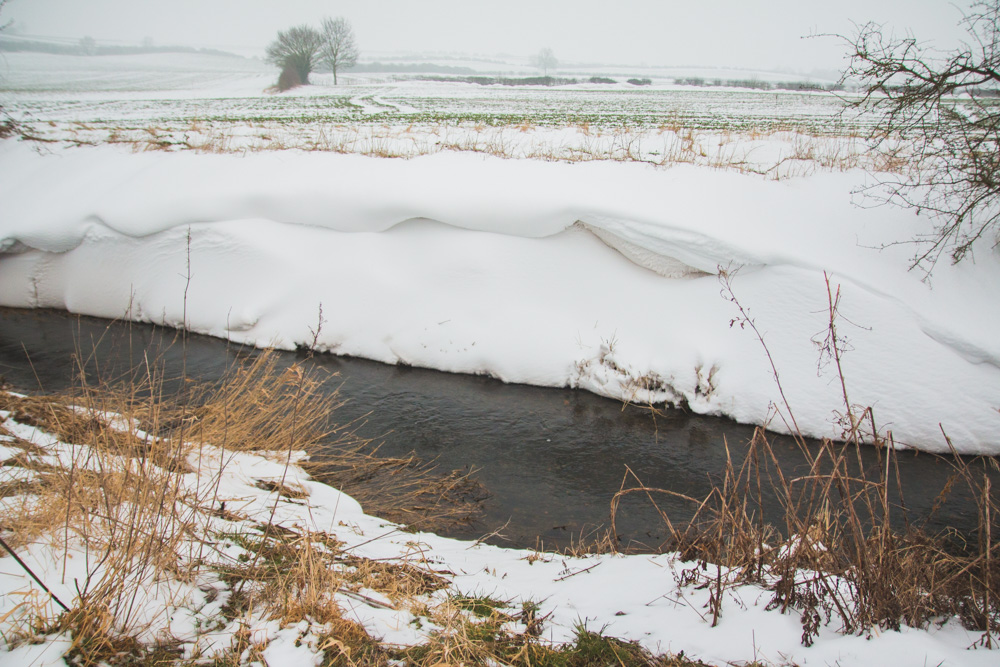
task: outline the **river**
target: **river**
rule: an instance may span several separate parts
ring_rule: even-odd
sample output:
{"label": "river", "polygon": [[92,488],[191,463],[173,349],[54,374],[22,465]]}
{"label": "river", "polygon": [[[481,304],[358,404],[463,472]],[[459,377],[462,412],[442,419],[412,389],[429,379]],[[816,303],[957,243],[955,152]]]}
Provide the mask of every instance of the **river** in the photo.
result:
{"label": "river", "polygon": [[[380,444],[380,452],[390,456],[416,455],[445,469],[471,470],[488,492],[479,521],[447,532],[462,538],[478,537],[505,525],[489,542],[518,547],[565,547],[607,525],[611,498],[620,489],[627,466],[645,484],[698,498],[706,496],[725,468],[727,443],[737,465],[754,429],[723,418],[699,416],[674,408],[656,413],[581,391],[508,384],[486,377],[459,375],[329,355],[310,357],[281,351],[280,364],[313,363],[340,375],[339,390],[346,402],[334,416],[340,422],[363,420],[360,433]],[[168,377],[178,377],[182,370],[196,380],[214,381],[255,353],[207,336],[189,335],[183,346],[176,331],[147,325],[116,323],[54,311],[34,311],[0,308],[0,373],[12,387],[26,391],[57,391],[73,385],[79,356],[90,373],[109,375],[137,364],[145,354],[162,361]],[[898,458],[905,501],[913,519],[927,516],[952,467],[936,456],[905,451]],[[617,524],[622,541],[655,549],[665,537],[662,519],[650,503],[635,495],[622,505]],[[930,521],[931,529],[953,528],[966,534],[975,527],[977,507],[958,491]],[[789,437],[774,436],[772,442],[785,475],[803,471],[805,456]],[[676,523],[691,514],[691,502],[660,495],[660,505]],[[772,496],[766,500],[765,514],[778,520],[777,504]],[[875,449],[864,448],[865,465],[876,465]]]}

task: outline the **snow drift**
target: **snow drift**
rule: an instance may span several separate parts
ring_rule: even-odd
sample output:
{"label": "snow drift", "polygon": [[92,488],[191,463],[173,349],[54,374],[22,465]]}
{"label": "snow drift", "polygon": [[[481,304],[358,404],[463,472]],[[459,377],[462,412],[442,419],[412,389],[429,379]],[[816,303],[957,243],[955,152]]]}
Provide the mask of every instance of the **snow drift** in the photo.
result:
{"label": "snow drift", "polygon": [[842,291],[840,331],[849,338],[844,368],[852,402],[872,406],[879,427],[893,431],[897,443],[929,450],[946,450],[942,427],[963,452],[1000,452],[1000,357],[997,256],[987,243],[974,262],[938,266],[929,285],[908,268],[912,247],[885,245],[929,231],[931,222],[909,210],[855,207],[851,193],[865,178],[859,171],[780,181],[681,165],[665,171],[639,164],[508,161],[468,154],[444,153],[406,161],[289,151],[242,156],[186,153],[125,153],[112,147],[65,149],[43,154],[9,140],[1,145],[0,305],[64,308],[73,312],[182,326],[236,341],[288,349],[315,341],[321,350],[547,386],[574,386],[625,400],[683,402],[696,412],[727,415],[746,423],[766,423],[779,396],[764,349],[749,331],[730,324],[739,311],[719,293],[718,268],[739,269],[732,287],[764,335],[801,428],[813,436],[839,436],[840,383],[818,353],[827,325],[825,271]]}

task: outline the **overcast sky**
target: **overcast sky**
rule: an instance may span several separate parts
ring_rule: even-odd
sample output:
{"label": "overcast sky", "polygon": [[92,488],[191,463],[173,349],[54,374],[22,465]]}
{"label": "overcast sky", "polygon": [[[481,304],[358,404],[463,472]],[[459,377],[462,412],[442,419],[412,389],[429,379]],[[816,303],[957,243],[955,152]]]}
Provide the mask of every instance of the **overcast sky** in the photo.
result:
{"label": "overcast sky", "polygon": [[262,51],[278,30],[301,24],[317,25],[324,16],[345,16],[353,25],[363,58],[395,52],[443,52],[529,56],[548,46],[562,62],[731,67],[804,72],[841,68],[843,47],[831,38],[802,39],[817,33],[851,33],[853,23],[875,21],[944,47],[954,46],[963,33],[957,25],[969,0],[751,0],[511,0],[499,1],[472,0],[9,0],[2,18],[14,19],[24,33],[77,39],[86,35],[95,39],[138,43],[148,36],[158,43],[235,49],[248,54]]}

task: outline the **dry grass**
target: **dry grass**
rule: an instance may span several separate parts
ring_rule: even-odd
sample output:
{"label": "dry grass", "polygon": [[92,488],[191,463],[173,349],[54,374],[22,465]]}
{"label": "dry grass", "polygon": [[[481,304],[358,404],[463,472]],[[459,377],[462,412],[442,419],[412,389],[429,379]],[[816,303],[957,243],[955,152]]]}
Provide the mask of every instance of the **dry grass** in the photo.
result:
{"label": "dry grass", "polygon": [[846,131],[832,134],[819,129],[781,127],[714,130],[696,129],[678,121],[650,127],[624,125],[604,127],[569,122],[565,127],[534,124],[528,121],[487,126],[479,121],[458,122],[426,121],[415,127],[412,122],[369,124],[362,122],[327,123],[304,120],[290,129],[287,123],[268,121],[254,124],[255,131],[247,133],[247,123],[182,121],[147,127],[121,127],[110,124],[63,124],[54,129],[35,126],[20,128],[24,139],[86,147],[106,143],[126,145],[136,152],[192,150],[201,153],[230,154],[291,149],[405,159],[448,151],[481,153],[505,159],[532,159],[563,162],[611,161],[644,163],[663,168],[686,164],[759,175],[776,181],[826,171],[840,171],[861,168],[876,172],[903,172],[912,164],[912,150],[896,142],[887,142],[874,152],[866,141]]}
{"label": "dry grass", "polygon": [[445,665],[507,665],[515,667],[702,667],[704,663],[689,660],[682,655],[655,655],[636,643],[613,638],[578,625],[574,642],[559,646],[553,646],[539,639],[547,619],[537,617],[537,605],[525,602],[520,609],[510,609],[508,603],[488,597],[471,597],[455,596],[431,611],[431,618],[441,629],[432,632],[427,643],[395,652],[393,657],[409,667],[437,667]]}
{"label": "dry grass", "polygon": [[333,384],[337,378],[298,366],[279,370],[276,355],[264,353],[248,365],[238,368],[220,383],[193,389],[184,406],[173,406],[167,415],[170,437],[187,441],[208,442],[229,451],[266,451],[303,452],[293,458],[316,479],[341,490],[358,500],[368,511],[419,531],[463,524],[476,518],[485,490],[468,473],[439,471],[434,465],[412,456],[401,458],[380,456],[374,442],[359,435],[355,424],[335,424],[331,419],[342,401]]}
{"label": "dry grass", "polygon": [[317,480],[338,488],[357,500],[369,511],[417,531],[439,530],[463,525],[475,520],[480,510],[480,503],[488,494],[484,487],[468,472],[458,471],[442,472],[432,463],[423,461],[413,455],[404,458],[379,456],[369,440],[361,440],[313,456],[303,465]]}
{"label": "dry grass", "polygon": [[[193,485],[184,481],[200,458],[193,451],[207,441],[222,449],[222,458],[235,451],[281,452],[285,462],[317,446],[329,401],[319,394],[321,383],[296,369],[278,372],[272,355],[263,355],[252,364],[236,371],[224,387],[190,408],[171,404],[159,395],[162,386],[153,368],[126,386],[82,385],[72,396],[23,398],[3,394],[0,409],[10,410],[17,421],[34,426],[68,444],[46,453],[27,452],[17,461],[33,485],[32,493],[5,504],[0,520],[16,547],[44,539],[68,555],[75,545],[83,545],[90,565],[73,609],[77,616],[113,619],[115,633],[133,637],[147,621],[139,612],[144,591],[190,580],[201,563],[213,511],[217,504],[215,481],[198,471],[201,483]],[[106,625],[103,621],[74,624],[83,631]]]}
{"label": "dry grass", "polygon": [[[948,459],[954,473],[934,504],[936,511],[962,486],[978,505],[978,530],[970,541],[957,541],[954,534],[929,532],[926,522],[909,517],[904,504],[891,500],[890,489],[900,487],[893,435],[878,430],[873,411],[852,405],[840,367],[843,343],[836,330],[840,294],[829,283],[829,332],[825,348],[837,368],[843,388],[845,441],[825,440],[817,451],[807,447],[786,399],[778,415],[795,435],[808,463],[808,471],[792,478],[783,475],[766,429],[758,427],[738,467],[729,455],[722,481],[705,498],[693,498],[668,490],[645,487],[632,472],[612,503],[612,530],[617,506],[626,495],[644,495],[658,509],[670,536],[665,548],[696,564],[686,570],[680,583],[705,587],[711,591],[710,615],[713,625],[719,620],[725,590],[746,583],[760,584],[772,592],[768,608],[801,615],[803,644],[810,645],[824,623],[836,618],[845,633],[868,635],[901,626],[924,627],[951,617],[959,618],[966,628],[982,633],[978,645],[993,649],[1000,638],[1000,503],[986,470],[956,455]],[[678,526],[656,504],[656,498],[667,495],[687,499],[695,509],[692,520]],[[784,510],[782,524],[766,523],[762,511],[765,493],[775,494]],[[740,309],[739,321],[756,333],[756,326],[734,297],[727,273],[722,272],[724,290]],[[865,468],[859,448],[871,446],[878,452],[877,465]],[[996,470],[995,459],[986,463]]]}
{"label": "dry grass", "polygon": [[[378,591],[378,578],[370,576],[363,570],[367,560],[350,557],[341,550],[341,544],[326,534],[269,529],[268,525],[258,525],[255,531],[230,535],[228,539],[244,548],[246,556],[238,562],[221,569],[222,574],[231,584],[232,592],[224,611],[227,618],[237,622],[259,613],[277,620],[285,627],[303,622],[321,629],[316,645],[327,665],[361,666],[387,664],[387,651],[357,623],[343,617],[337,595],[349,595],[357,586]],[[251,647],[259,651],[263,646],[238,633],[228,658],[233,665],[247,664],[246,652]]]}
{"label": "dry grass", "polygon": [[[340,400],[329,384],[331,378],[301,367],[279,368],[274,353],[262,353],[214,386],[191,388],[179,397],[164,398],[162,378],[152,365],[118,385],[85,382],[67,395],[26,397],[0,392],[0,409],[11,413],[12,420],[51,435],[60,442],[33,444],[17,437],[3,443],[22,452],[4,462],[0,527],[7,542],[16,549],[43,542],[72,560],[71,553],[83,549],[88,569],[62,614],[50,603],[20,605],[4,619],[4,638],[15,644],[41,634],[70,632],[74,664],[151,664],[150,659],[176,661],[175,647],[150,642],[146,636],[159,621],[145,616],[143,600],[152,592],[169,599],[211,566],[234,584],[230,606],[235,617],[261,611],[285,624],[306,620],[327,626],[323,639],[329,664],[382,664],[384,651],[359,626],[341,618],[334,594],[359,595],[363,588],[403,602],[443,587],[441,578],[416,566],[368,561],[343,552],[328,535],[292,532],[261,520],[258,532],[246,532],[246,518],[227,512],[216,497],[221,470],[202,467],[204,448],[211,447],[223,465],[236,452],[253,452],[288,465],[320,451],[312,470],[344,481],[359,497],[367,495],[390,514],[426,522],[470,516],[476,501],[467,499],[453,507],[445,496],[476,485],[460,475],[442,475],[413,459],[382,459],[372,453],[370,443],[329,420]],[[293,479],[259,482],[278,501],[304,499],[309,492]],[[246,557],[234,566],[211,565],[215,539],[241,545]],[[219,523],[231,523],[233,533],[219,536]],[[235,646],[237,664],[247,648]]]}

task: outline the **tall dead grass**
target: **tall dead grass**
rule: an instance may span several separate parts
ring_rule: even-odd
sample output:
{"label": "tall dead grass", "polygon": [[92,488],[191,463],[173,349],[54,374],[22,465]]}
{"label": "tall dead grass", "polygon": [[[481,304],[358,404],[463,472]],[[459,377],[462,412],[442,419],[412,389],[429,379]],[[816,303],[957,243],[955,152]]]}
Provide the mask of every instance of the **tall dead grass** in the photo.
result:
{"label": "tall dead grass", "polygon": [[[21,605],[4,619],[3,638],[14,643],[42,634],[68,632],[74,640],[70,653],[76,664],[120,663],[123,657],[145,660],[164,646],[151,640],[163,626],[173,600],[180,604],[213,559],[214,542],[221,539],[240,544],[248,556],[224,572],[236,586],[233,616],[261,609],[287,623],[309,617],[332,628],[327,649],[349,656],[351,651],[378,651],[363,630],[340,618],[334,593],[350,590],[359,577],[370,590],[386,589],[385,580],[395,580],[394,590],[415,576],[386,576],[385,567],[345,556],[329,536],[293,533],[271,523],[279,500],[309,495],[284,477],[268,483],[275,496],[271,519],[233,515],[219,498],[219,483],[228,462],[236,453],[256,453],[289,466],[313,455],[312,469],[370,504],[366,509],[432,526],[436,521],[457,521],[476,513],[476,500],[457,491],[477,486],[459,474],[442,474],[414,459],[380,459],[369,441],[330,420],[340,402],[331,377],[299,364],[281,368],[274,353],[266,352],[237,367],[219,383],[187,389],[179,395],[165,395],[163,372],[152,362],[115,385],[83,378],[73,391],[55,396],[23,396],[0,391],[0,406],[19,427],[0,425],[5,444],[21,451],[4,462],[5,480],[0,486],[0,532],[11,549],[24,551],[38,544],[63,555],[60,580],[72,582],[73,598]],[[31,425],[36,444],[11,434]],[[232,522],[233,535],[219,537],[219,522]],[[149,598],[166,601],[151,618]],[[253,521],[259,530],[248,535],[243,525]],[[372,664],[367,659],[336,664]]]}
{"label": "tall dead grass", "polygon": [[[247,122],[165,120],[156,126],[122,126],[106,123],[93,124],[63,123],[54,129],[37,123],[17,130],[23,139],[81,147],[108,144],[124,145],[135,152],[192,150],[199,153],[240,154],[291,149],[401,159],[410,159],[446,151],[480,153],[504,159],[531,159],[570,163],[596,161],[639,162],[662,168],[686,164],[753,174],[776,180],[805,176],[824,171],[844,171],[861,167],[877,172],[897,172],[910,167],[910,151],[901,146],[875,151],[851,133],[831,133],[812,127],[703,129],[679,122],[653,127],[640,124],[593,126],[586,122],[549,125],[510,121],[488,126],[472,120],[377,123],[358,122],[347,118],[337,124],[299,118],[291,128],[288,121],[265,121],[260,124],[261,131],[247,132]],[[771,143],[776,153],[761,146]]]}
{"label": "tall dead grass", "polygon": [[[845,441],[824,440],[818,450],[807,447],[786,398],[779,415],[795,436],[809,465],[804,474],[784,475],[766,429],[758,426],[739,466],[729,454],[721,482],[704,498],[694,498],[669,490],[645,487],[631,470],[612,503],[612,530],[621,499],[636,494],[647,497],[659,511],[670,537],[664,547],[697,564],[686,570],[682,582],[706,587],[712,592],[710,609],[713,625],[719,621],[725,591],[746,582],[762,585],[772,593],[768,608],[800,614],[803,644],[810,645],[826,622],[836,618],[845,633],[868,635],[902,626],[923,627],[957,617],[967,629],[982,633],[976,645],[994,649],[1000,636],[1000,502],[987,470],[998,468],[995,459],[979,465],[955,454],[947,460],[953,473],[933,505],[936,512],[963,487],[976,502],[979,528],[969,537],[928,529],[930,517],[911,517],[901,497],[897,505],[889,490],[902,488],[893,434],[879,430],[873,410],[852,405],[841,367],[844,342],[837,331],[840,292],[828,280],[828,333],[824,348],[838,371],[844,404]],[[694,511],[692,519],[676,525],[655,501],[665,495],[689,500]],[[762,336],[734,295],[728,273],[722,272],[723,291],[735,302],[741,315],[735,320],[756,333],[767,351]],[[766,494],[776,495],[783,511],[779,524],[765,521],[763,510]],[[861,447],[875,447],[878,464],[866,466],[861,458]]]}

